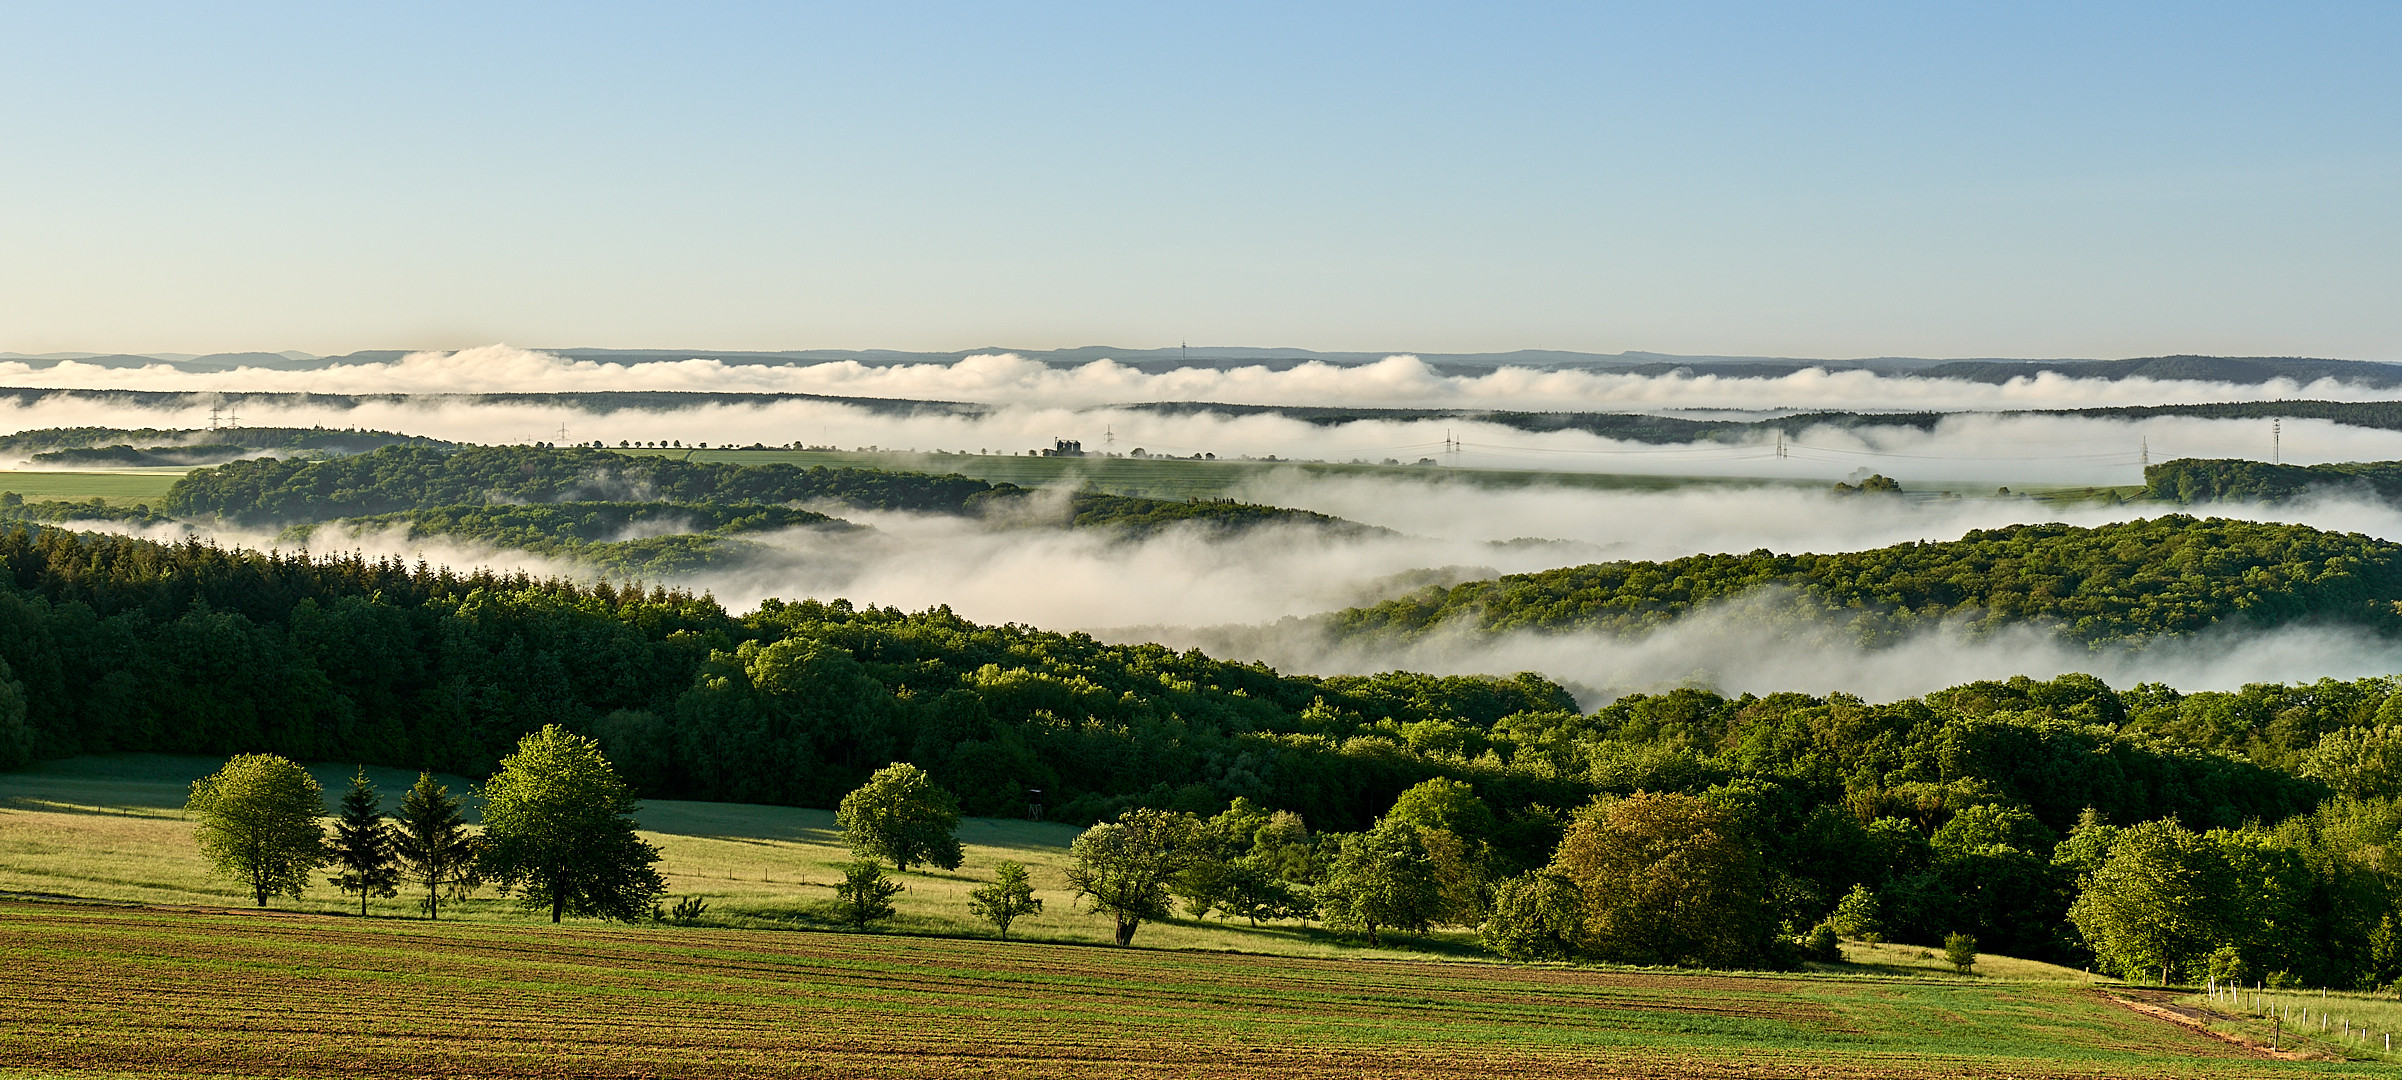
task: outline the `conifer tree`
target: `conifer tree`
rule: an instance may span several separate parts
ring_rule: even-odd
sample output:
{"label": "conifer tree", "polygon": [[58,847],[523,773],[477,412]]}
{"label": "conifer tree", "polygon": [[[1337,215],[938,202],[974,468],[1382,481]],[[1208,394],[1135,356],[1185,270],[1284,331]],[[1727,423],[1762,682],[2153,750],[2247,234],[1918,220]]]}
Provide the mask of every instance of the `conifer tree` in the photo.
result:
{"label": "conifer tree", "polygon": [[357,770],[342,801],[342,810],[334,825],[332,838],[327,847],[330,863],[340,871],[327,880],[346,893],[357,893],[360,899],[360,914],[365,917],[370,897],[395,897],[400,879],[392,829],[383,819],[378,791],[361,767]]}
{"label": "conifer tree", "polygon": [[420,905],[430,918],[438,919],[442,901],[463,899],[480,883],[475,860],[480,845],[465,825],[459,802],[428,773],[422,773],[401,804],[393,846],[405,881],[426,891]]}

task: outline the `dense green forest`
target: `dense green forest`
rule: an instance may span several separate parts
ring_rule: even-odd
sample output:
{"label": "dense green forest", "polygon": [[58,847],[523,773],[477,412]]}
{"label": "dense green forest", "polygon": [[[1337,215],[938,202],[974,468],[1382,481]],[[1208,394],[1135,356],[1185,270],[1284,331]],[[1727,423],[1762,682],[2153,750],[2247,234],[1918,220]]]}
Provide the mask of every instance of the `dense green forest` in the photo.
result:
{"label": "dense green forest", "polygon": [[2255,948],[2257,969],[2354,982],[2402,976],[2402,946],[2359,930],[2394,910],[2383,872],[2355,857],[2402,795],[2402,699],[2388,678],[2186,694],[2153,684],[2118,692],[2086,676],[1979,683],[1881,705],[1841,695],[1721,696],[1697,689],[1622,698],[1590,713],[1542,677],[1301,677],[1165,648],[847,604],[771,602],[738,616],[703,598],[338,557],[315,559],[22,528],[0,539],[0,763],[99,751],[240,752],[484,774],[524,735],[550,722],[596,737],[644,795],[829,806],[876,769],[899,759],[920,764],[976,815],[1019,815],[1037,790],[1054,817],[1085,823],[1140,806],[1224,817],[1230,804],[1291,812],[1320,832],[1366,828],[1432,780],[1488,883],[1544,866],[1581,805],[1645,791],[1703,799],[1755,862],[1762,917],[1795,933],[1830,917],[1858,889],[1876,897],[1882,934],[1912,942],[1972,931],[1988,950],[2076,961],[2084,947],[2062,922],[2112,829],[2161,819],[2270,852],[2301,920]]}
{"label": "dense green forest", "polygon": [[2018,622],[2053,628],[2076,641],[2097,645],[2194,632],[2225,624],[2264,627],[2309,620],[2349,623],[2387,632],[2402,628],[2402,545],[2305,526],[2172,516],[2086,528],[2044,523],[1968,532],[1960,541],[1904,544],[1856,553],[1700,555],[1672,560],[1601,563],[1422,590],[1407,597],[1329,615],[1331,629],[1343,635],[1419,635],[1453,623],[1486,631],[1645,630],[1706,605],[1757,590],[1776,589],[1782,616],[1852,619],[1864,639],[1876,641],[1955,617],[1973,616],[1976,629]]}
{"label": "dense green forest", "polygon": [[[1142,536],[1177,523],[1224,530],[1283,524],[1366,532],[1362,526],[1307,511],[1215,500],[1163,500],[1078,491],[1054,509],[1032,489],[957,476],[866,469],[706,463],[588,448],[490,446],[447,450],[399,447],[333,460],[259,459],[194,472],[178,482],[165,500],[166,511],[186,518],[214,517],[245,525],[301,525],[342,519],[389,521],[405,515],[413,527],[512,546],[546,527],[503,521],[505,504],[576,504],[655,507],[656,518],[758,517],[794,502],[823,501],[867,509],[989,515],[1011,520],[1109,529],[1130,536]],[[715,524],[696,531],[721,532]],[[592,543],[596,534],[574,537]]]}
{"label": "dense green forest", "polygon": [[2368,494],[2390,503],[2402,503],[2402,462],[2348,462],[2305,466],[2276,464],[2240,459],[2178,459],[2146,467],[2146,497],[2184,504],[2217,501],[2283,502],[2312,493],[2323,495]]}

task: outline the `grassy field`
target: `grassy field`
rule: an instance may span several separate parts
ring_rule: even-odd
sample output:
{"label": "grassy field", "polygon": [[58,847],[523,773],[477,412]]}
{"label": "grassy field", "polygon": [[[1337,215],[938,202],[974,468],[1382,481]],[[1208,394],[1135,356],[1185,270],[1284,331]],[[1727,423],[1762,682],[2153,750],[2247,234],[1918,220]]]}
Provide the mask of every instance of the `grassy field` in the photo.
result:
{"label": "grassy field", "polygon": [[2323,990],[2237,990],[2187,995],[2175,1000],[2181,1011],[2207,1023],[2210,1028],[2262,1045],[2276,1045],[2291,1050],[2335,1056],[2369,1057],[2402,1063],[2402,1000],[2391,995]]}
{"label": "grassy field", "polygon": [[[111,754],[0,775],[0,896],[0,1047],[0,1076],[961,1076],[1936,1076],[2251,1076],[2352,1066],[2277,1061],[2111,1002],[2082,972],[1990,955],[1962,977],[1921,946],[1847,944],[1846,963],[1789,976],[1498,965],[1474,957],[1459,934],[1379,950],[1338,942],[1314,927],[1183,920],[1145,926],[1130,951],[1107,947],[1107,922],[1072,905],[1061,877],[1072,827],[974,818],[961,829],[969,858],[957,872],[909,873],[900,916],[875,934],[829,933],[826,887],[847,855],[825,810],[654,800],[639,815],[674,892],[710,902],[701,926],[552,925],[488,894],[429,924],[405,899],[374,901],[368,919],[326,885],[262,912],[199,861],[181,806],[190,781],[220,763],[212,758]],[[965,892],[1004,857],[1027,863],[1048,906],[1002,943],[966,914]],[[390,800],[414,777],[398,770],[369,770]],[[351,770],[327,764],[312,770],[335,798]]]}
{"label": "grassy field", "polygon": [[[192,781],[222,765],[222,759],[157,755],[111,755],[50,762],[29,771],[0,774],[0,892],[158,904],[247,905],[250,899],[235,882],[213,875],[193,845],[191,821],[181,811]],[[709,906],[705,924],[741,928],[832,928],[831,887],[852,855],[840,840],[831,811],[757,805],[653,800],[639,814],[644,837],[663,851],[661,870],[674,896],[700,896]],[[887,929],[925,934],[988,935],[991,928],[969,915],[967,891],[991,879],[993,864],[1005,859],[1025,863],[1046,909],[1013,925],[1013,937],[1073,943],[1105,943],[1111,938],[1110,921],[1071,904],[1063,875],[1076,827],[1019,820],[970,818],[960,828],[967,859],[958,869],[915,868],[900,877],[908,886]],[[1162,947],[1279,952],[1298,955],[1441,956],[1470,953],[1465,933],[1437,934],[1403,948],[1370,949],[1338,941],[1316,926],[1290,922],[1258,927],[1209,919],[1146,924],[1137,942]],[[319,884],[301,900],[277,899],[277,909],[313,913],[357,912],[357,901]],[[533,919],[489,892],[454,909],[461,918],[515,922]],[[416,777],[400,770],[370,769],[389,809]],[[348,784],[349,767],[322,764],[312,768],[332,805]],[[398,917],[416,913],[414,897],[371,900],[370,913]],[[441,776],[454,794],[466,795],[471,781]]]}
{"label": "grassy field", "polygon": [[111,505],[149,504],[156,506],[177,479],[190,470],[183,468],[103,471],[0,471],[0,493],[13,492],[29,500],[83,501],[98,497]]}
{"label": "grassy field", "polygon": [[30,1076],[929,1077],[977,1076],[1116,1077],[2048,1076],[2241,1077],[2360,1071],[2360,1065],[2278,1061],[2126,1009],[2070,984],[1720,975],[1455,963],[1383,962],[808,932],[424,922],[334,916],[0,902],[0,1075]]}

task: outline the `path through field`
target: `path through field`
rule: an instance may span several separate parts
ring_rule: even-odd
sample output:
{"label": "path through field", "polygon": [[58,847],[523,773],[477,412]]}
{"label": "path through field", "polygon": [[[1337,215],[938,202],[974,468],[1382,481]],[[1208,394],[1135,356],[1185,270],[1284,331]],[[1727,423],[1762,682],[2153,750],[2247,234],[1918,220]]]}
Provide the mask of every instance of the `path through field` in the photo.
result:
{"label": "path through field", "polygon": [[226,911],[7,902],[0,910],[0,1075],[637,1077],[980,1076],[1150,1077],[1957,1076],[2247,1076],[2293,1068],[2112,1005],[2073,985],[1619,972],[1464,963],[1337,960],[869,935],[598,926],[523,927]]}

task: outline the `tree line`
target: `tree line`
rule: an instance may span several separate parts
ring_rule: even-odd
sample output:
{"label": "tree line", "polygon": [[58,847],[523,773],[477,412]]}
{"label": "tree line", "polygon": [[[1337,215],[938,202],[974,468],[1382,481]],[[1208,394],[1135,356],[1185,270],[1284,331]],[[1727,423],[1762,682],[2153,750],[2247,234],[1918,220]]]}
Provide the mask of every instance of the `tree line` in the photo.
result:
{"label": "tree line", "polygon": [[359,428],[305,428],[269,426],[174,429],[81,426],[22,430],[0,436],[0,454],[29,454],[37,457],[60,451],[112,448],[137,449],[163,453],[222,447],[250,450],[313,451],[325,454],[358,454],[393,445],[447,447],[455,444],[434,438]]}
{"label": "tree line", "polygon": [[2219,501],[2282,503],[2313,494],[2333,496],[2367,495],[2389,503],[2402,502],[2402,462],[2352,462],[2309,465],[2289,465],[2238,459],[2177,459],[2145,467],[2146,497],[2183,504]]}
{"label": "tree line", "polygon": [[2022,623],[2055,629],[2072,640],[2095,645],[2198,632],[2221,625],[2269,627],[2307,620],[2353,624],[2384,632],[2402,631],[2402,544],[2297,525],[2170,515],[2088,528],[2042,523],[1968,532],[1960,541],[1908,543],[1853,553],[1700,555],[1671,560],[1605,562],[1435,588],[1327,617],[1330,630],[1343,636],[1415,636],[1453,625],[1488,631],[1647,631],[1708,604],[1750,594],[1763,599],[1762,618],[1843,619],[1871,644],[1952,619],[1967,618],[1974,629]]}

